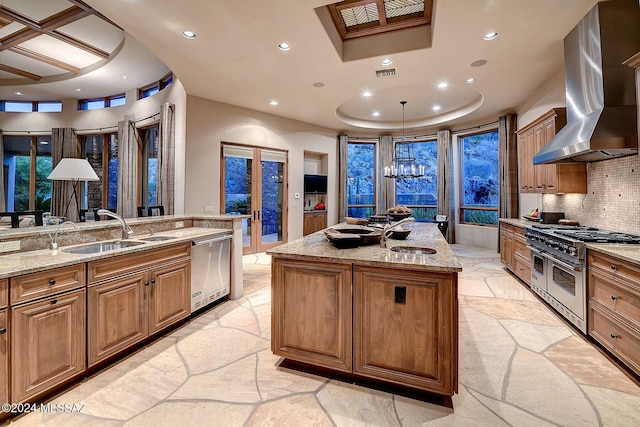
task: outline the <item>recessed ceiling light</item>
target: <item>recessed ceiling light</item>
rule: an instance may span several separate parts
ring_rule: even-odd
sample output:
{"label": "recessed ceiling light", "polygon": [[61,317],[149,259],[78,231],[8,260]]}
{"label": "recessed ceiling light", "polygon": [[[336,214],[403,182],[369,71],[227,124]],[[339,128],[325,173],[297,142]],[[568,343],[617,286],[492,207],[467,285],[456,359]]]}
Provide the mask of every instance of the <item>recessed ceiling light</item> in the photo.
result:
{"label": "recessed ceiling light", "polygon": [[320,88],[324,87],[326,85],[322,82],[315,82],[314,84],[313,82],[313,87]]}
{"label": "recessed ceiling light", "polygon": [[471,63],[470,65],[473,67],[480,67],[485,65],[486,63],[487,65],[487,60],[481,59],[482,60],[477,60]]}
{"label": "recessed ceiling light", "polygon": [[438,105],[434,105],[432,108],[433,111],[437,111],[441,110],[441,106]]}
{"label": "recessed ceiling light", "polygon": [[363,94],[363,97],[371,97],[372,95],[373,94],[369,91],[365,91]]}
{"label": "recessed ceiling light", "polygon": [[186,30],[182,32],[183,37],[184,37],[191,40],[196,39],[197,37],[196,33],[193,32],[188,30]]}
{"label": "recessed ceiling light", "polygon": [[127,75],[123,75],[122,74],[121,79],[126,80],[129,78]]}
{"label": "recessed ceiling light", "polygon": [[448,87],[448,83],[444,82],[440,82],[438,85],[439,88],[444,88]]}
{"label": "recessed ceiling light", "polygon": [[498,34],[497,32],[489,32],[483,36],[483,39],[487,41],[494,40],[496,37],[497,39]]}
{"label": "recessed ceiling light", "polygon": [[282,42],[278,44],[278,48],[284,51],[286,51],[290,49],[291,47],[291,45],[285,42]]}
{"label": "recessed ceiling light", "polygon": [[469,78],[465,80],[465,82],[466,84],[470,84],[475,83],[476,79],[474,78]]}
{"label": "recessed ceiling light", "polygon": [[74,90],[77,92],[81,92],[83,90],[80,88],[75,88]]}
{"label": "recessed ceiling light", "polygon": [[379,115],[381,114],[377,111],[375,111],[371,114],[375,117],[381,116]]}
{"label": "recessed ceiling light", "polygon": [[279,105],[277,104],[279,103],[275,100],[272,100],[270,103],[270,105],[275,106]]}
{"label": "recessed ceiling light", "polygon": [[23,94],[24,93],[17,91],[19,92],[14,92],[15,95],[22,96]]}
{"label": "recessed ceiling light", "polygon": [[391,59],[387,58],[386,58],[381,61],[381,65],[386,66],[390,65],[394,62]]}

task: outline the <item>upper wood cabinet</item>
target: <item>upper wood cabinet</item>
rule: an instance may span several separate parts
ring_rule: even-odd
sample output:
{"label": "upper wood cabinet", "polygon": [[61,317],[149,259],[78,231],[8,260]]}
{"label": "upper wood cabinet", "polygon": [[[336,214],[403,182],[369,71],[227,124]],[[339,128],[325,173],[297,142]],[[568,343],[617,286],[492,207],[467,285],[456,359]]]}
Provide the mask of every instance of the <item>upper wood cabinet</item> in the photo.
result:
{"label": "upper wood cabinet", "polygon": [[586,164],[582,163],[533,165],[533,158],[557,133],[566,123],[566,108],[555,108],[518,131],[519,173],[520,193],[587,193]]}
{"label": "upper wood cabinet", "polygon": [[[640,105],[640,52],[639,52],[633,56],[623,63],[635,69],[636,75],[636,92],[637,104]],[[640,142],[640,109],[638,109],[638,139]]]}

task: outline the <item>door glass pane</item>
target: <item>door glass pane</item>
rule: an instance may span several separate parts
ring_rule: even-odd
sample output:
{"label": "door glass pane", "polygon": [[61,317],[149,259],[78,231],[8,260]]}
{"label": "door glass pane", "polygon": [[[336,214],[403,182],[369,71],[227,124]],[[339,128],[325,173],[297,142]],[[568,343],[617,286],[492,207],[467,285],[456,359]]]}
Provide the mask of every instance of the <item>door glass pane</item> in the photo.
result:
{"label": "door glass pane", "polygon": [[353,143],[349,142],[347,152],[347,184],[348,182],[347,194],[348,216],[359,218],[368,218],[375,213],[375,144],[367,143]]}
{"label": "door glass pane", "polygon": [[143,188],[143,202],[148,206],[153,206],[157,205],[157,187],[156,189],[157,177],[158,139],[158,127],[157,125],[147,129],[143,132],[145,145],[144,152]]}
{"label": "door glass pane", "polygon": [[[251,207],[251,179],[253,159],[253,149],[240,147],[234,147],[224,146],[223,152],[225,163],[225,213],[230,214],[249,214]],[[243,241],[243,247],[251,246],[251,223],[249,218],[242,219]]]}
{"label": "door glass pane", "polygon": [[[404,205],[413,209],[414,213],[413,215],[417,221],[429,221],[433,220],[437,212],[437,196],[438,192],[437,179],[437,141],[420,141],[411,143],[416,164],[425,166],[425,172],[424,176],[416,178],[397,178],[396,183],[396,205]],[[410,143],[404,142],[396,144],[396,156],[401,156],[407,149],[403,146]]]}
{"label": "door glass pane", "polygon": [[554,284],[565,291],[572,296],[576,296],[576,277],[572,274],[566,271],[561,269],[554,265],[552,269],[552,275]]}
{"label": "door glass pane", "polygon": [[284,153],[261,150],[262,182],[262,206],[261,210],[262,228],[262,243],[266,244],[283,241],[283,222],[284,174],[284,169],[286,157]]}
{"label": "door glass pane", "polygon": [[118,143],[117,134],[109,134],[108,151],[108,171],[107,208],[116,209],[117,207],[118,179]]}
{"label": "door glass pane", "polygon": [[30,160],[30,154],[31,138],[18,136],[4,136],[3,144],[4,146],[4,156],[3,167],[5,179],[6,210],[10,211],[29,210]]}
{"label": "door glass pane", "polygon": [[38,137],[36,144],[36,178],[35,201],[35,210],[50,211],[52,192],[52,182],[47,178],[52,171],[51,139],[49,135],[45,137]]}
{"label": "door glass pane", "polygon": [[103,207],[102,198],[103,166],[102,162],[103,146],[103,135],[92,135],[83,137],[83,144],[84,156],[88,161],[99,178],[99,181],[85,181],[83,196],[81,202],[81,209],[91,209]]}

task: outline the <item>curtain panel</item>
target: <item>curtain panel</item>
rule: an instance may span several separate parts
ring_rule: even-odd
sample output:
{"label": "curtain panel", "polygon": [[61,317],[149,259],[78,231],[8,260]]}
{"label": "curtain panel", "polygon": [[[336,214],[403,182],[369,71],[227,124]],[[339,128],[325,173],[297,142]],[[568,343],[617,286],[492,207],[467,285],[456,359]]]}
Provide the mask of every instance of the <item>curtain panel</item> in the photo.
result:
{"label": "curtain panel", "polygon": [[175,104],[165,103],[161,105],[160,114],[159,134],[158,161],[158,170],[156,183],[157,195],[157,204],[164,206],[164,210],[165,214],[172,215],[174,212],[175,170]]}
{"label": "curtain panel", "polygon": [[438,182],[438,191],[437,214],[446,216],[449,222],[448,228],[445,237],[449,243],[455,243],[455,215],[453,199],[453,192],[454,192],[452,175],[453,171],[452,164],[452,134],[450,130],[442,130],[437,132]]}
{"label": "curtain panel", "polygon": [[[72,181],[66,181],[52,180],[52,188],[51,215],[63,217],[67,211],[66,219],[73,222],[77,222],[79,218],[78,203],[76,200],[71,200],[73,193],[73,185]],[[79,146],[77,134],[73,128],[52,128],[52,170],[55,168],[62,158],[79,158]]]}
{"label": "curtain panel", "polygon": [[376,176],[377,186],[380,190],[378,195],[377,202],[376,213],[384,213],[389,208],[395,206],[396,186],[396,179],[385,178],[382,173],[383,167],[391,164],[394,157],[394,147],[393,137],[390,135],[384,135],[379,137],[378,148],[378,158]]}
{"label": "curtain panel", "polygon": [[131,218],[137,216],[137,187],[138,167],[137,163],[138,157],[138,133],[133,121],[127,119],[118,122],[118,192],[117,213],[124,218]]}
{"label": "curtain panel", "polygon": [[500,173],[499,196],[499,218],[518,218],[518,187],[518,160],[516,131],[517,123],[517,116],[514,114],[499,117],[498,137],[499,149],[499,167]]}
{"label": "curtain panel", "polygon": [[338,144],[339,156],[338,154],[339,168],[339,201],[338,222],[344,222],[345,218],[347,215],[347,207],[348,187],[347,178],[348,170],[347,172],[348,149],[348,137],[345,133],[338,135]]}
{"label": "curtain panel", "polygon": [[4,147],[3,132],[0,128],[0,165],[2,165],[2,173],[0,173],[0,212],[6,212],[6,199],[4,181],[4,162],[3,158],[4,154]]}

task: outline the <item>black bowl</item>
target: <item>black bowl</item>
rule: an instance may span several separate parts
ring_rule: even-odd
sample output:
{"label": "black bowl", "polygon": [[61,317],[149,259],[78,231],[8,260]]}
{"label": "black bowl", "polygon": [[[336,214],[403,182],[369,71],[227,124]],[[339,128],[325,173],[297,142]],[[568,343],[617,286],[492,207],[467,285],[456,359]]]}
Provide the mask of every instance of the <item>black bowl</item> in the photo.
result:
{"label": "black bowl", "polygon": [[387,216],[391,218],[392,220],[397,221],[410,217],[412,214],[413,213],[409,213],[405,212],[406,213],[387,213]]}
{"label": "black bowl", "polygon": [[402,229],[392,230],[389,236],[390,239],[400,240],[404,240],[408,237],[412,230],[408,229],[400,228]]}

